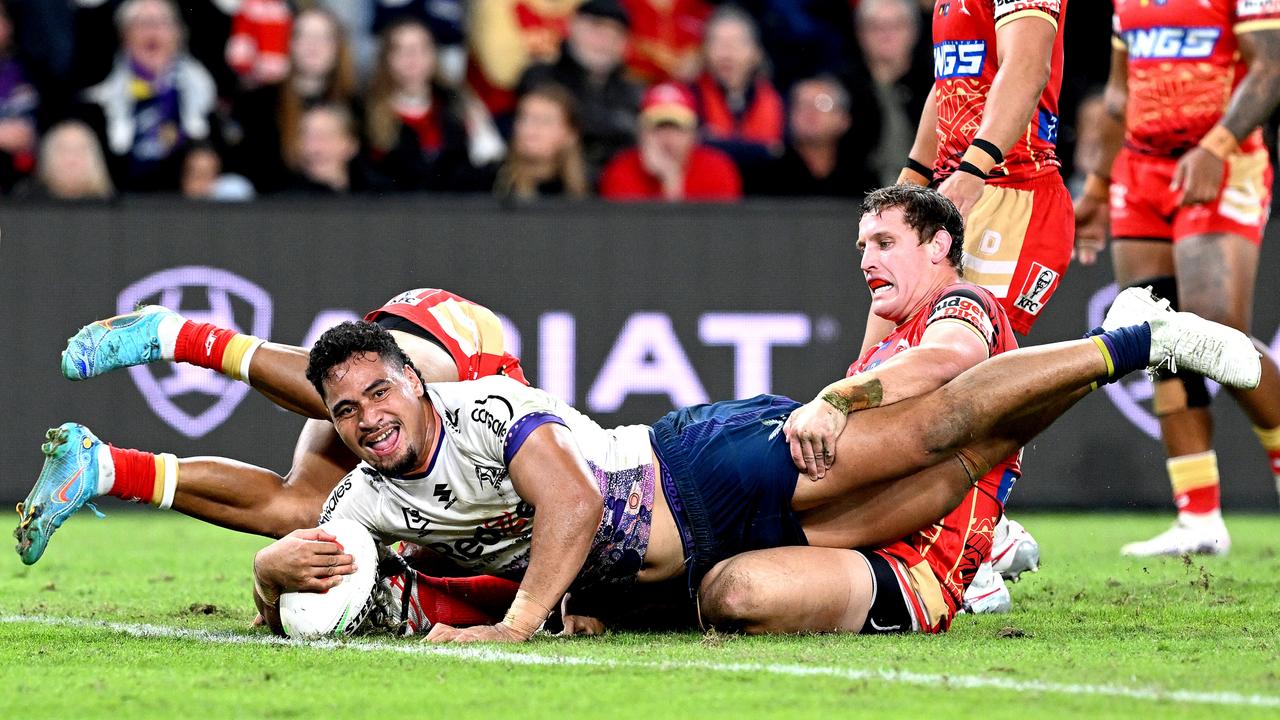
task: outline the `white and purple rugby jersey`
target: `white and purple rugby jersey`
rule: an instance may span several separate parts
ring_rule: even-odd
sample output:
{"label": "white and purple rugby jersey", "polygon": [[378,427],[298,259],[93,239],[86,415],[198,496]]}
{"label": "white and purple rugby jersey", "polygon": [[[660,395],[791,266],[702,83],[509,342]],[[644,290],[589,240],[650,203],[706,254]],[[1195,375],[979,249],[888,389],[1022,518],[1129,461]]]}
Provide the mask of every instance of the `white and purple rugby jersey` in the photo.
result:
{"label": "white and purple rugby jersey", "polygon": [[654,467],[648,425],[625,426],[607,430],[550,394],[500,375],[470,381],[427,384],[427,395],[439,416],[437,448],[424,475],[396,478],[385,476],[363,462],[335,487],[322,510],[321,521],[345,517],[364,524],[382,543],[405,541],[419,544],[474,572],[519,578],[528,566],[534,511],[515,491],[507,468],[533,429],[548,422],[562,424],[570,430],[594,474],[603,499],[604,515],[576,587],[630,580],[640,571],[649,538],[655,489]]}

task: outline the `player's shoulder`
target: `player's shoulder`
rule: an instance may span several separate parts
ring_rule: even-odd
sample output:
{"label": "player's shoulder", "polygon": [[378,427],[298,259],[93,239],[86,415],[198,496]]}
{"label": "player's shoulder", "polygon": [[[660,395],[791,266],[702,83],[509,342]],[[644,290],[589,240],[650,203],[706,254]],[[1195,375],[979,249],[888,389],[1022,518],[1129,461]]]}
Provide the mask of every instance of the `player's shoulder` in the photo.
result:
{"label": "player's shoulder", "polygon": [[363,522],[373,515],[371,505],[378,494],[378,488],[387,481],[383,475],[366,464],[361,462],[337,483],[330,492],[322,507],[318,523],[324,523],[331,519],[342,518],[356,519]]}
{"label": "player's shoulder", "polygon": [[989,345],[994,346],[1002,328],[1009,324],[1006,312],[991,292],[980,286],[961,281],[948,286],[940,291],[929,308],[926,325],[943,320],[955,320],[964,322],[975,328]]}

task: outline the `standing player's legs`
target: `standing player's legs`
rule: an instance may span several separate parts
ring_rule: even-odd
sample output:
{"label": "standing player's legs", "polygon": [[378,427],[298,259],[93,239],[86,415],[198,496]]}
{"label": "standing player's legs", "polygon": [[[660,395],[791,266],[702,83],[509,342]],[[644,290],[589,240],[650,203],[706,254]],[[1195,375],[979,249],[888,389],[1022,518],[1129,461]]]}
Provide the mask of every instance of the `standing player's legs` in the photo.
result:
{"label": "standing player's legs", "polygon": [[[1150,285],[1181,308],[1248,333],[1255,285],[1259,243],[1269,207],[1271,173],[1264,150],[1233,154],[1228,162],[1223,192],[1212,203],[1178,209],[1166,188],[1174,161],[1123,155],[1116,168],[1122,191],[1113,224],[1114,234],[1175,239],[1172,247],[1155,242],[1121,241],[1112,246],[1119,285]],[[1168,458],[1167,466],[1179,518],[1171,529],[1149,540],[1130,544],[1121,549],[1124,554],[1143,556],[1193,552],[1224,553],[1231,543],[1221,516],[1218,463],[1213,447],[1213,425],[1209,407],[1211,398],[1201,377],[1180,372],[1175,378],[1156,382],[1155,405]],[[1280,460],[1280,391],[1276,366],[1261,343],[1255,342],[1263,354],[1261,386],[1252,391],[1233,391],[1270,454],[1274,473]]]}

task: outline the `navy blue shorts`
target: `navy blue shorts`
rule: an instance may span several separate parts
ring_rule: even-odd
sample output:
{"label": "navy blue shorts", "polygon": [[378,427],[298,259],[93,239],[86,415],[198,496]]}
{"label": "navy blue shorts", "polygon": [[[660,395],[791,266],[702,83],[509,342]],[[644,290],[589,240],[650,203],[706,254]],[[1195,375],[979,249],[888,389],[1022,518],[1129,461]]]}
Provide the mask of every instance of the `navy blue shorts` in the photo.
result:
{"label": "navy blue shorts", "polygon": [[695,593],[703,576],[719,561],[747,551],[784,546],[807,545],[805,534],[791,507],[798,476],[782,428],[787,416],[801,404],[782,396],[762,395],[749,399],[694,406],[674,411],[652,425],[653,444],[662,467],[664,489],[681,533],[689,569],[689,589]]}

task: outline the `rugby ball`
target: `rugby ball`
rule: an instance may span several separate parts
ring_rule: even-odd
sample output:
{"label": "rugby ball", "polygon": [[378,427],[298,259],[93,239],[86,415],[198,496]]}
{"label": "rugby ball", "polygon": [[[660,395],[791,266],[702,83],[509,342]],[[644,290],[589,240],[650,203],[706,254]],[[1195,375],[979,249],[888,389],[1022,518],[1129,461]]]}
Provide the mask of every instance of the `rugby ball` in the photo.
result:
{"label": "rugby ball", "polygon": [[342,582],[325,593],[295,592],[282,594],[279,601],[279,615],[285,634],[291,638],[314,639],[331,636],[340,637],[351,635],[358,629],[374,606],[378,559],[375,542],[366,528],[353,520],[335,519],[318,526],[337,538],[339,543],[353,558],[358,571],[343,577]]}

